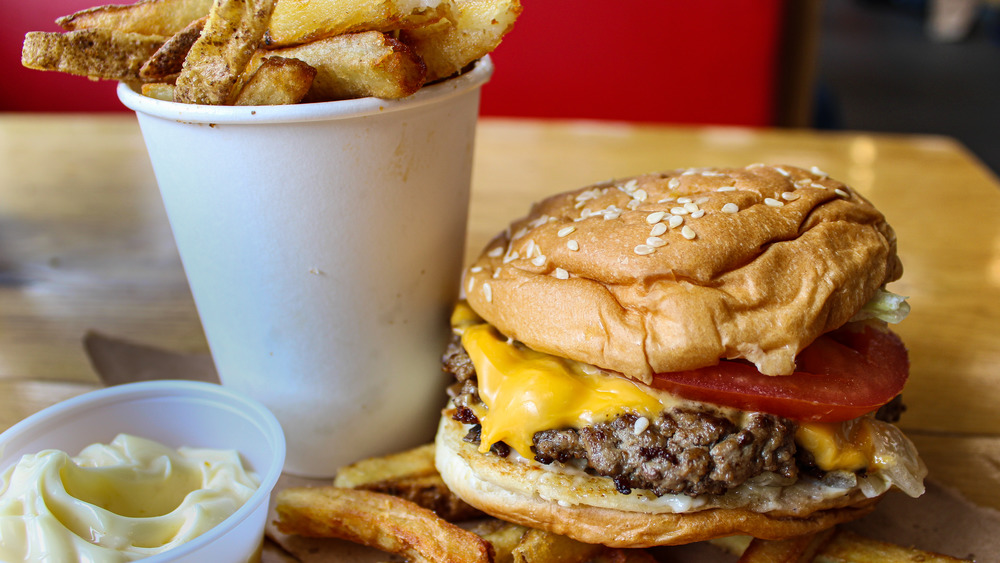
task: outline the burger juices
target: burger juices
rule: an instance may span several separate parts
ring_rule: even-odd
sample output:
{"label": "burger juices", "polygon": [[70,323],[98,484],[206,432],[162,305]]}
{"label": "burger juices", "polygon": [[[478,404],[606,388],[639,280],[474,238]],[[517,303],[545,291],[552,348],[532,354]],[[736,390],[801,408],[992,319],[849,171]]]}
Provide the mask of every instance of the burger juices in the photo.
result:
{"label": "burger juices", "polygon": [[437,436],[437,467],[448,484],[465,501],[497,517],[595,543],[624,547],[678,544],[738,533],[773,539],[803,534],[864,515],[891,487],[919,497],[926,470],[908,439],[892,424],[902,409],[898,397],[908,374],[907,350],[886,324],[901,321],[909,306],[884,286],[902,274],[892,227],[867,200],[817,169],[754,165],[741,169],[690,169],[617,180],[547,198],[490,243],[462,281],[466,299],[453,313],[454,340],[444,357],[445,369],[457,378]]}

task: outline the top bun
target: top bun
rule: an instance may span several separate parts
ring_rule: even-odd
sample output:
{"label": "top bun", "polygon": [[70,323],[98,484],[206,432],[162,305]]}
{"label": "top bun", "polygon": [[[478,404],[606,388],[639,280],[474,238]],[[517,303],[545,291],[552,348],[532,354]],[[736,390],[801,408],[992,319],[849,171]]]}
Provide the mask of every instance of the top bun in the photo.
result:
{"label": "top bun", "polygon": [[743,169],[688,169],[615,180],[546,198],[494,239],[467,272],[463,287],[471,307],[504,334],[534,349],[592,364],[649,383],[652,373],[678,371],[714,365],[721,359],[745,359],[769,376],[793,373],[796,354],[820,335],[843,325],[884,285],[902,276],[894,232],[877,209],[853,190],[816,169],[753,165]]}

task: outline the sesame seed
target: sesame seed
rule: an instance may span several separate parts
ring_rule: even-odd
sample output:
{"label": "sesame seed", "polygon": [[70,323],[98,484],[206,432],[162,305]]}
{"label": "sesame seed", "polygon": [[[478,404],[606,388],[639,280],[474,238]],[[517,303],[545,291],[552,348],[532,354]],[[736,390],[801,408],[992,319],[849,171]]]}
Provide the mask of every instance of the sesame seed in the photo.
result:
{"label": "sesame seed", "polygon": [[670,210],[670,214],[677,215],[686,215],[689,213],[687,209],[683,207],[675,207]]}
{"label": "sesame seed", "polygon": [[664,234],[667,230],[667,225],[661,222],[654,225],[650,232],[650,236],[658,236]]}
{"label": "sesame seed", "polygon": [[764,203],[769,206],[774,207],[781,207],[785,204],[781,201],[777,200],[773,198],[765,198]]}
{"label": "sesame seed", "polygon": [[651,254],[655,252],[655,248],[651,246],[645,244],[641,244],[634,247],[634,253],[640,255],[647,255]]}
{"label": "sesame seed", "polygon": [[648,195],[646,191],[642,189],[638,189],[632,194],[633,198],[634,198],[640,201],[644,201],[647,199]]}
{"label": "sesame seed", "polygon": [[803,188],[808,186],[813,182],[809,179],[802,179],[795,182],[795,186],[798,188]]}
{"label": "sesame seed", "polygon": [[640,435],[649,427],[650,423],[649,419],[645,417],[640,417],[636,419],[634,424],[633,431],[634,435]]}
{"label": "sesame seed", "polygon": [[662,211],[657,211],[650,214],[646,217],[646,222],[649,224],[655,224],[661,221],[666,214],[666,212]]}
{"label": "sesame seed", "polygon": [[710,198],[706,196],[707,197],[701,197],[695,200],[694,203],[701,205],[709,201],[711,199]]}
{"label": "sesame seed", "polygon": [[758,162],[759,163],[754,163],[747,166],[748,169],[764,167],[765,165],[764,163]]}
{"label": "sesame seed", "polygon": [[789,201],[794,201],[800,198],[801,196],[794,192],[783,192],[781,195],[782,199]]}
{"label": "sesame seed", "polygon": [[580,219],[584,219],[588,218],[595,213],[588,208],[584,208],[583,210],[582,208],[580,215]]}
{"label": "sesame seed", "polygon": [[501,270],[500,268],[496,268],[493,272],[492,274],[492,278],[494,279],[498,279],[500,276]]}
{"label": "sesame seed", "polygon": [[569,240],[566,245],[569,250],[574,251],[578,251],[580,247],[578,242],[575,240]]}
{"label": "sesame seed", "polygon": [[527,233],[527,228],[521,228],[513,235],[512,240],[517,239],[524,237]]}
{"label": "sesame seed", "polygon": [[642,202],[638,199],[631,199],[626,205],[627,209],[634,210],[640,206]]}
{"label": "sesame seed", "polygon": [[685,239],[692,240],[696,237],[695,231],[689,226],[684,226],[681,232],[682,235]]}
{"label": "sesame seed", "polygon": [[700,209],[690,214],[692,218],[699,218],[705,215],[705,211],[704,209]]}
{"label": "sesame seed", "polygon": [[648,237],[646,240],[646,245],[650,246],[655,248],[663,246],[667,244],[665,240],[659,237]]}
{"label": "sesame seed", "polygon": [[827,187],[821,184],[819,184],[815,182],[811,182],[809,185],[810,187],[818,189],[827,189]]}
{"label": "sesame seed", "polygon": [[543,266],[546,262],[547,258],[545,255],[540,255],[531,260],[532,264],[539,267]]}
{"label": "sesame seed", "polygon": [[634,192],[638,185],[638,180],[634,179],[630,179],[626,184],[621,187],[626,193],[630,193]]}
{"label": "sesame seed", "polygon": [[690,202],[684,204],[684,208],[689,212],[693,213],[699,210],[699,206],[696,203]]}
{"label": "sesame seed", "polygon": [[833,191],[838,195],[845,198],[850,198],[850,194],[844,190],[839,188],[837,188]]}
{"label": "sesame seed", "polygon": [[680,174],[683,176],[687,176],[696,174],[698,171],[695,169],[686,169],[685,171]]}
{"label": "sesame seed", "polygon": [[722,186],[724,187],[720,187],[716,190],[719,192],[729,192],[736,191],[736,186]]}
{"label": "sesame seed", "polygon": [[724,173],[716,171],[707,170],[701,172],[701,175],[705,177],[715,177],[724,176]]}
{"label": "sesame seed", "polygon": [[667,203],[675,201],[675,198],[671,197],[667,197],[657,201],[657,203]]}
{"label": "sesame seed", "polygon": [[616,211],[614,212],[605,213],[604,215],[604,219],[607,220],[612,220],[617,219],[621,216],[621,211]]}
{"label": "sesame seed", "polygon": [[491,286],[488,282],[483,284],[482,289],[483,295],[487,302],[492,302],[492,290]]}
{"label": "sesame seed", "polygon": [[693,202],[691,201],[693,200],[689,197],[678,197],[676,201],[681,204],[685,204]]}
{"label": "sesame seed", "polygon": [[528,243],[525,250],[525,258],[531,258],[534,253],[537,249],[537,245],[533,239],[529,239]]}
{"label": "sesame seed", "polygon": [[684,219],[680,216],[675,215],[671,216],[668,222],[670,228],[675,228],[679,226],[683,223]]}
{"label": "sesame seed", "polygon": [[474,273],[478,273],[484,270],[482,266],[472,266],[474,267],[470,268],[470,272]]}
{"label": "sesame seed", "polygon": [[554,271],[554,274],[557,279],[565,280],[569,278],[569,273],[564,269],[556,267]]}
{"label": "sesame seed", "polygon": [[557,232],[557,236],[561,238],[566,236],[572,233],[576,230],[576,227],[571,225],[561,229]]}
{"label": "sesame seed", "polygon": [[496,247],[492,249],[486,254],[490,257],[495,258],[500,257],[503,253],[505,248],[501,247]]}
{"label": "sesame seed", "polygon": [[722,208],[722,212],[727,213],[733,214],[738,212],[739,208],[737,204],[730,202],[725,204]]}
{"label": "sesame seed", "polygon": [[813,174],[824,178],[829,176],[828,175],[828,174],[816,166],[812,166],[810,170]]}
{"label": "sesame seed", "polygon": [[519,254],[517,251],[513,251],[503,258],[502,262],[505,264],[510,263],[510,262],[519,258]]}
{"label": "sesame seed", "polygon": [[467,293],[471,293],[473,291],[475,284],[476,279],[474,277],[470,277],[468,281],[467,288]]}
{"label": "sesame seed", "polygon": [[673,189],[677,189],[680,185],[680,181],[677,177],[672,177],[668,182],[668,188]]}
{"label": "sesame seed", "polygon": [[775,167],[774,170],[775,170],[782,175],[786,177],[790,177],[790,173],[788,171],[781,167]]}

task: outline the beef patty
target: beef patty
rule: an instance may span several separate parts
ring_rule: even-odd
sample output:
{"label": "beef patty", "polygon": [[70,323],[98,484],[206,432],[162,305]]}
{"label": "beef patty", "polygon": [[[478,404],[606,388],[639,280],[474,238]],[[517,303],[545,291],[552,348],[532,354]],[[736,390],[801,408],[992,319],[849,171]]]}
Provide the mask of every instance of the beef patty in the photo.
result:
{"label": "beef patty", "polygon": [[[612,478],[620,492],[627,494],[633,489],[646,489],[657,495],[670,494],[720,494],[764,472],[771,472],[786,478],[795,478],[798,472],[794,439],[796,424],[790,420],[764,413],[748,413],[739,420],[732,420],[715,411],[673,407],[652,420],[641,420],[637,414],[627,413],[609,421],[582,428],[550,429],[538,432],[533,437],[534,458],[545,465],[554,461],[583,465],[588,472]],[[455,419],[474,425],[466,440],[479,442],[478,422],[470,406],[480,404],[474,367],[457,337],[449,345],[443,359],[444,370],[454,375],[457,382],[448,390],[457,408]],[[510,451],[505,445],[499,445],[492,450],[500,456]]]}

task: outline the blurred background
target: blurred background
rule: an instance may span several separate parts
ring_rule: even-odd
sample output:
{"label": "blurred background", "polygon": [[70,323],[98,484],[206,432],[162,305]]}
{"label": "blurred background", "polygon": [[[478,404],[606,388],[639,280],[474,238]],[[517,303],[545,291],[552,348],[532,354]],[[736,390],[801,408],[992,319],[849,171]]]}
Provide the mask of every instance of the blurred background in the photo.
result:
{"label": "blurred background", "polygon": [[[498,73],[483,94],[483,115],[496,116],[618,120],[637,122],[762,127],[790,127],[940,134],[956,137],[996,173],[1000,173],[1000,0],[704,0],[697,2],[651,0],[559,2],[523,0],[525,11],[512,32],[494,55]],[[0,88],[0,111],[125,111],[115,97],[113,84],[24,69],[18,60],[25,31],[58,31],[54,18],[97,4],[102,0],[3,0],[4,25],[0,31],[0,70],[5,88]]]}

